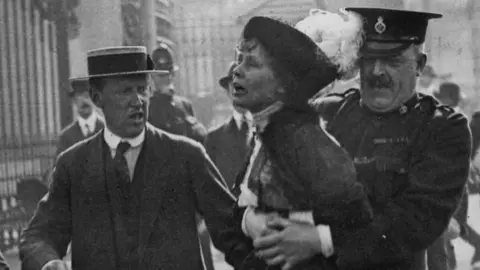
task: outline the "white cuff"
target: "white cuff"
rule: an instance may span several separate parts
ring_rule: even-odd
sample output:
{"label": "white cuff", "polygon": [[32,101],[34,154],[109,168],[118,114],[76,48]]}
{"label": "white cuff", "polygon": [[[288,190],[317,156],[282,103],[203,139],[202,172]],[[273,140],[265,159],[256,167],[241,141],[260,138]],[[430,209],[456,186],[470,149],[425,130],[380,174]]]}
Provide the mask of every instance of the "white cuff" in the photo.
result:
{"label": "white cuff", "polygon": [[244,212],[243,215],[241,223],[241,228],[243,232],[245,235],[246,236],[250,237],[246,228],[246,217],[249,212],[255,209],[252,207],[247,207]]}
{"label": "white cuff", "polygon": [[[332,238],[330,228],[328,225],[320,225],[316,226],[320,240],[320,248],[323,255],[328,258],[333,255],[334,251]],[[290,212],[289,219],[298,221],[307,222],[314,225],[313,211],[309,211],[307,212]]]}
{"label": "white cuff", "polygon": [[330,226],[326,225],[319,225],[317,226],[316,227],[320,238],[321,248],[322,254],[327,258],[333,255],[334,251],[334,250]]}

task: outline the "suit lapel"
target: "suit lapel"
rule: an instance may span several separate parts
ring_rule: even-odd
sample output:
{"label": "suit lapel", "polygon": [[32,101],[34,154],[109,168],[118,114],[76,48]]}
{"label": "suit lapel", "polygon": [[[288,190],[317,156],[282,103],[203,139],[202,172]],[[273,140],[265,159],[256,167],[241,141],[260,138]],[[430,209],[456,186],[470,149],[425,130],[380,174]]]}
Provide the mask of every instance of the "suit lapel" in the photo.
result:
{"label": "suit lapel", "polygon": [[115,244],[115,237],[114,232],[116,231],[114,220],[120,218],[119,215],[121,212],[122,203],[120,194],[117,188],[114,176],[110,177],[106,174],[109,172],[113,172],[113,162],[105,162],[104,152],[110,154],[109,149],[105,149],[107,146],[103,138],[103,132],[98,132],[87,142],[90,146],[89,151],[85,159],[86,163],[84,167],[85,171],[82,178],[84,188],[94,191],[105,191],[108,199],[109,213],[109,221],[110,227],[101,229],[105,232],[103,243],[111,244],[112,249],[107,249],[112,261],[116,261]]}
{"label": "suit lapel", "polygon": [[144,148],[145,154],[144,184],[141,201],[140,234],[140,246],[143,247],[147,245],[155,221],[158,215],[159,210],[166,195],[166,188],[170,179],[169,174],[170,172],[166,166],[169,162],[173,153],[170,142],[169,144],[163,134],[148,124],[146,131],[146,136]]}
{"label": "suit lapel", "polygon": [[96,120],[94,133],[98,133],[97,132],[104,128],[104,124],[102,120],[100,120],[97,116],[97,120]]}
{"label": "suit lapel", "polygon": [[83,136],[82,130],[80,126],[80,124],[78,120],[76,120],[74,126],[73,130],[74,130],[75,137],[74,141],[72,145],[84,139],[85,139],[84,134]]}
{"label": "suit lapel", "polygon": [[[92,137],[87,144],[91,146],[88,151],[89,151],[85,160],[86,164],[82,167],[86,170],[84,171],[85,178],[83,180],[85,185],[89,186],[94,185],[103,185],[102,187],[104,190],[105,175],[104,162],[102,154],[104,150],[103,136],[103,132]],[[78,123],[76,127],[79,127]]]}
{"label": "suit lapel", "polygon": [[113,162],[106,162],[104,159],[104,153],[106,152],[110,155],[110,149],[105,149],[106,145],[103,138],[103,132],[100,132],[93,136],[90,142],[92,146],[89,151],[88,157],[86,160],[87,164],[83,167],[88,171],[85,172],[84,185],[93,187],[96,186],[96,190],[106,190],[112,213],[121,213],[120,211],[122,204],[121,197],[115,180],[115,176],[110,176],[105,173],[114,172]]}

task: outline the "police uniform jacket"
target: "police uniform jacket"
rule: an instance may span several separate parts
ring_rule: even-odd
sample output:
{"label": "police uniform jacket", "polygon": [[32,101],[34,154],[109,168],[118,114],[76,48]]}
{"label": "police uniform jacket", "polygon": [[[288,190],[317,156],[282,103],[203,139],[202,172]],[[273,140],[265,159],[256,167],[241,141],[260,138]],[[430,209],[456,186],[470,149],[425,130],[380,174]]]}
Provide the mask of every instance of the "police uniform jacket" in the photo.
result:
{"label": "police uniform jacket", "polygon": [[381,114],[374,113],[361,104],[359,91],[351,89],[343,94],[333,94],[319,100],[316,105],[321,115],[327,123],[327,129],[353,157],[357,169],[358,179],[366,187],[373,210],[373,222],[365,228],[353,231],[337,226],[332,226],[332,236],[339,269],[392,270],[402,269],[425,270],[425,251],[442,233],[446,228],[452,215],[459,204],[469,171],[470,150],[471,138],[466,117],[450,108],[440,104],[431,96],[417,94],[397,110]]}
{"label": "police uniform jacket", "polygon": [[203,144],[204,143],[207,132],[204,126],[199,122],[195,116],[192,104],[186,98],[175,95],[166,95],[157,93],[150,99],[149,116],[149,122],[154,126],[168,132],[178,135],[186,136],[194,140]]}

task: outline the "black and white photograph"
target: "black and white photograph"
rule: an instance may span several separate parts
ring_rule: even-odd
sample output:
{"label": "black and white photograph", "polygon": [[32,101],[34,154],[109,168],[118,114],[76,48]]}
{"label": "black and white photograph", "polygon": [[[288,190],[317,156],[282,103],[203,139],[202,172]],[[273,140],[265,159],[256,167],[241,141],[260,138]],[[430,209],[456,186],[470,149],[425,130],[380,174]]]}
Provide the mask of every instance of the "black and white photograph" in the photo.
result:
{"label": "black and white photograph", "polygon": [[0,270],[480,270],[480,0],[0,0]]}

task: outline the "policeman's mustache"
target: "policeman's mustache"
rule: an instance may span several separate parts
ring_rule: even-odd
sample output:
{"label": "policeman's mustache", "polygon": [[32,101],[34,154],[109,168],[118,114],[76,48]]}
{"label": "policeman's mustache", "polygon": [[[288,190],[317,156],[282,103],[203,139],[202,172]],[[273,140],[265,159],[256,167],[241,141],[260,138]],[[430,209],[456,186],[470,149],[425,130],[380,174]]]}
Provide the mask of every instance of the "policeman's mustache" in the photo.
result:
{"label": "policeman's mustache", "polygon": [[384,76],[372,76],[367,79],[367,83],[372,87],[379,88],[387,88],[391,87],[392,83],[390,79],[388,77]]}

